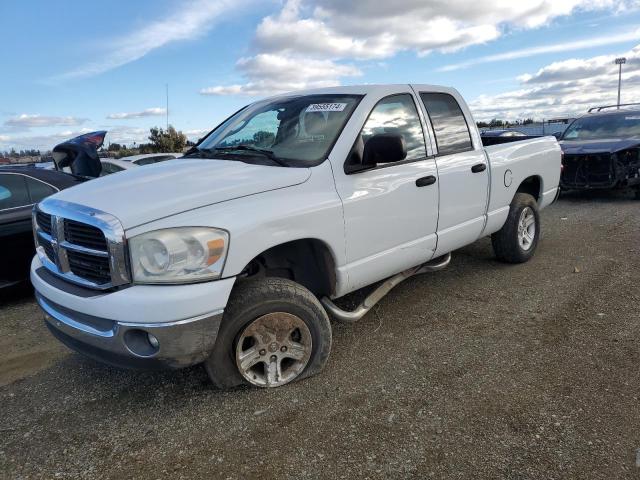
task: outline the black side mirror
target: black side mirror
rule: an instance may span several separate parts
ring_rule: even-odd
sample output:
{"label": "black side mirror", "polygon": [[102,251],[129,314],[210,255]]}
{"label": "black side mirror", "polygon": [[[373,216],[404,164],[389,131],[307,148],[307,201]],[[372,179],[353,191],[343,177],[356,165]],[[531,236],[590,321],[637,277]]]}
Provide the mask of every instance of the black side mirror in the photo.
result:
{"label": "black side mirror", "polygon": [[384,134],[377,134],[368,139],[364,146],[362,165],[370,167],[377,165],[379,163],[388,163],[401,161],[405,159],[407,155],[406,143],[403,135],[397,134],[386,133]]}
{"label": "black side mirror", "polygon": [[561,140],[562,136],[562,132],[556,132],[552,134],[557,140]]}

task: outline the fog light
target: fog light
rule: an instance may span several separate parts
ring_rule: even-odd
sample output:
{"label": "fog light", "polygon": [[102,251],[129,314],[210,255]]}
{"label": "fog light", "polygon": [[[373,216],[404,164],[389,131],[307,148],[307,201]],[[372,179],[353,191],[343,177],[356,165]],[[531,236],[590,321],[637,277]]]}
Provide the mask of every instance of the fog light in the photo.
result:
{"label": "fog light", "polygon": [[154,349],[158,349],[159,347],[159,342],[157,338],[153,335],[151,333],[147,333],[148,339],[149,342]]}
{"label": "fog light", "polygon": [[150,357],[156,354],[159,350],[159,341],[155,336],[141,329],[132,329],[125,332],[123,338],[126,348],[135,355],[141,357]]}

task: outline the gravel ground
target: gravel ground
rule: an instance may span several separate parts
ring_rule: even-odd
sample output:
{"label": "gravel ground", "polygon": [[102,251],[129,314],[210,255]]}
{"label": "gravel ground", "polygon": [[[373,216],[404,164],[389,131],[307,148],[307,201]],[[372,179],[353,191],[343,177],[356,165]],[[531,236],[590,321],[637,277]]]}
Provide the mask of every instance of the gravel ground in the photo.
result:
{"label": "gravel ground", "polygon": [[334,348],[327,369],[319,376],[274,391],[248,389],[220,393],[211,387],[202,368],[160,373],[120,371],[83,358],[58,345],[47,333],[32,300],[27,296],[4,299],[0,317],[0,475],[4,478],[218,478],[222,479],[383,478],[507,478],[512,479],[639,478],[640,418],[639,386],[640,294],[640,204],[627,195],[568,196],[542,213],[544,236],[533,261],[516,267],[495,262],[488,238],[455,253],[451,266],[443,272],[411,279],[398,287],[357,325],[334,324]]}

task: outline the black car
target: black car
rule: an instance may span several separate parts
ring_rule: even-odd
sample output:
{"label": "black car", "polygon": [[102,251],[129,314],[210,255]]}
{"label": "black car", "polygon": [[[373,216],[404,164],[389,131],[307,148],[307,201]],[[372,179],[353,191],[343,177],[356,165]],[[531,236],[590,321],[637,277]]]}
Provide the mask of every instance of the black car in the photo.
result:
{"label": "black car", "polygon": [[28,278],[30,262],[35,252],[33,239],[31,215],[33,205],[50,195],[83,182],[82,178],[62,172],[28,167],[0,167],[0,289],[22,282]]}
{"label": "black car", "polygon": [[634,188],[636,197],[640,200],[640,108],[629,108],[629,106],[608,106],[594,108],[586,115],[577,119],[567,127],[560,139],[560,143],[563,153],[562,171],[560,185],[563,190],[580,190]]}

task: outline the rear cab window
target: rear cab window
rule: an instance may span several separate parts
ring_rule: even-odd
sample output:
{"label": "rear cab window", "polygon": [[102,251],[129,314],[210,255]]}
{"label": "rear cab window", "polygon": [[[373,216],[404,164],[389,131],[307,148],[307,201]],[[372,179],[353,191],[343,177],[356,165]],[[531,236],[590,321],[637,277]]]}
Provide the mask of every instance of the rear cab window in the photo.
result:
{"label": "rear cab window", "polygon": [[420,97],[424,105],[433,128],[437,145],[438,155],[446,155],[473,150],[473,146],[470,131],[464,115],[457,101],[452,95],[445,93],[435,93],[421,92]]}

